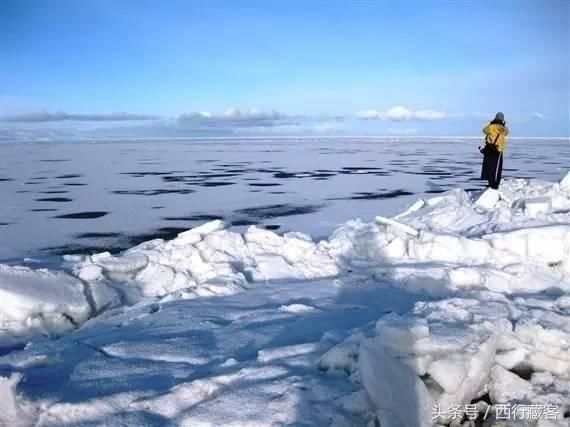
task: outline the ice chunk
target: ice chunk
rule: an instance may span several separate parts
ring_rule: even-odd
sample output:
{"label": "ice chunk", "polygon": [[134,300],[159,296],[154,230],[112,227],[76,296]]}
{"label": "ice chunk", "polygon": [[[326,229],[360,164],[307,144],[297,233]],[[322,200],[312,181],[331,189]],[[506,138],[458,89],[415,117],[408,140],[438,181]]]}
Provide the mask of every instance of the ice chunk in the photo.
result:
{"label": "ice chunk", "polygon": [[457,390],[459,386],[464,380],[467,374],[467,370],[466,361],[459,357],[448,357],[434,361],[429,367],[428,372],[435,381],[448,393],[453,393]]}
{"label": "ice chunk", "polygon": [[380,319],[376,324],[376,335],[392,353],[404,355],[414,353],[417,347],[418,342],[423,339],[427,339],[430,335],[428,323],[425,319],[405,318],[394,315],[389,315]]}
{"label": "ice chunk", "polygon": [[389,218],[384,217],[380,216],[375,216],[375,223],[381,224],[388,225],[404,233],[415,237],[418,236],[419,232],[413,228],[409,226]]}
{"label": "ice chunk", "polygon": [[570,190],[570,170],[560,182],[560,187],[565,190]]}
{"label": "ice chunk", "polygon": [[91,313],[91,308],[84,292],[83,284],[77,279],[63,272],[57,272],[44,269],[35,270],[27,267],[0,265],[0,286],[1,332],[2,338],[9,342],[9,337],[24,337],[37,334],[41,335],[58,336],[74,328],[87,320]]}
{"label": "ice chunk", "polygon": [[84,285],[88,288],[87,292],[91,294],[92,304],[94,305],[93,309],[97,314],[104,310],[119,306],[122,302],[121,295],[114,289],[108,286],[103,282],[88,282]]}
{"label": "ice chunk", "polygon": [[525,200],[525,211],[528,216],[535,218],[540,214],[547,213],[552,210],[552,200],[547,197],[539,197]]}
{"label": "ice chunk", "polygon": [[34,425],[33,418],[24,411],[19,397],[16,392],[16,387],[22,378],[24,376],[20,373],[14,373],[9,377],[0,376],[0,397],[1,409],[0,421],[2,421],[2,425],[18,427],[19,426],[25,426]]}
{"label": "ice chunk", "polygon": [[213,232],[225,229],[226,225],[223,221],[219,220],[215,220],[206,223],[194,228],[178,234],[176,241],[177,244],[185,244],[189,245],[194,244],[198,242],[206,235]]}
{"label": "ice chunk", "polygon": [[77,275],[81,279],[85,281],[95,281],[102,277],[103,270],[102,266],[90,264],[82,267],[81,268]]}
{"label": "ice chunk", "polygon": [[500,199],[500,192],[494,189],[488,188],[477,200],[475,203],[476,206],[486,209],[492,209],[496,206]]}
{"label": "ice chunk", "polygon": [[493,336],[480,345],[475,353],[469,355],[468,360],[467,374],[464,380],[454,392],[450,393],[446,391],[439,397],[438,402],[442,408],[448,408],[452,405],[459,405],[462,407],[480,395],[481,395],[483,390],[489,379],[490,370],[494,363],[494,358],[497,346],[497,337]]}
{"label": "ice chunk", "polygon": [[296,314],[300,314],[309,313],[315,310],[315,307],[306,305],[304,304],[291,304],[287,305],[284,305],[278,308],[281,311]]}
{"label": "ice chunk", "polygon": [[123,256],[117,257],[112,256],[92,259],[106,271],[113,273],[129,273],[134,272],[143,268],[147,265],[148,259],[143,253],[131,253]]}
{"label": "ice chunk", "polygon": [[370,399],[373,403],[382,426],[406,427],[412,426],[427,427],[432,427],[432,413],[434,402],[428,390],[416,373],[403,363],[390,356],[384,349],[378,340],[366,339],[360,344],[359,369],[361,379]]}
{"label": "ice chunk", "polygon": [[403,212],[395,216],[394,218],[397,219],[400,217],[402,217],[410,214],[420,210],[421,209],[426,205],[425,201],[422,199],[418,199]]}
{"label": "ice chunk", "polygon": [[498,364],[507,369],[511,369],[515,367],[524,361],[529,351],[523,347],[519,347],[509,351],[498,353],[495,358]]}
{"label": "ice chunk", "polygon": [[494,403],[506,403],[508,402],[522,400],[533,395],[532,388],[532,384],[524,380],[517,375],[497,365],[491,369],[490,378],[490,382],[488,387],[490,399]]}
{"label": "ice chunk", "polygon": [[318,368],[322,370],[331,370],[329,369],[343,370],[349,373],[354,373],[357,369],[357,358],[358,358],[360,342],[365,338],[363,334],[360,333],[351,335],[340,343],[336,345],[326,352],[320,359],[318,363]]}

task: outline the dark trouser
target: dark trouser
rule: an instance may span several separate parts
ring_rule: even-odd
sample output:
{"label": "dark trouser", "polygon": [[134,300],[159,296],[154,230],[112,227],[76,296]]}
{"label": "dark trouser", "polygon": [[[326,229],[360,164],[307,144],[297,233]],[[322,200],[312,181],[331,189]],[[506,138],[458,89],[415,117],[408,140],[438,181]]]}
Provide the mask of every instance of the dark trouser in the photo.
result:
{"label": "dark trouser", "polygon": [[481,179],[488,181],[488,186],[494,189],[498,189],[501,180],[503,163],[503,153],[495,150],[486,150],[484,154],[483,164],[482,169],[481,175]]}

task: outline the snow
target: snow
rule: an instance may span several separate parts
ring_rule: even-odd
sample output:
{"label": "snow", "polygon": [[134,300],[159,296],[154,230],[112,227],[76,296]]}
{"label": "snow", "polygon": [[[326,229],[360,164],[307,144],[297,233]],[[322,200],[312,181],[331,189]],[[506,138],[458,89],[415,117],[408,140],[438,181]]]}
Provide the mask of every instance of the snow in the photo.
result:
{"label": "snow", "polygon": [[91,307],[86,297],[84,286],[80,280],[63,272],[56,272],[43,269],[34,270],[26,267],[0,265],[0,298],[2,311],[0,337],[3,346],[11,347],[21,338],[28,339],[32,336],[49,336],[56,337],[71,330],[88,319],[91,314]]}
{"label": "snow", "polygon": [[0,390],[2,413],[2,417],[3,425],[20,426],[24,426],[32,424],[33,420],[23,409],[16,390],[16,386],[22,378],[22,374],[14,373],[9,377],[0,377]]}
{"label": "snow", "polygon": [[295,232],[280,234],[254,226],[240,232],[219,219],[181,233],[173,240],[152,239],[115,256],[108,253],[65,257],[64,271],[2,265],[2,373],[0,385],[7,398],[1,418],[5,424],[17,419],[23,424],[146,424],[171,422],[188,425],[269,425],[273,424],[364,425],[377,419],[383,427],[454,424],[449,415],[441,414],[432,421],[434,405],[444,408],[473,403],[485,413],[487,395],[493,409],[504,403],[555,405],[559,423],[570,408],[570,189],[567,175],[561,183],[522,179],[507,179],[499,191],[488,190],[477,199],[459,188],[415,203],[394,218],[379,216],[371,223],[356,219],[343,223],[328,239],[315,241],[307,234]]}
{"label": "snow", "polygon": [[282,311],[290,313],[306,313],[315,310],[315,308],[314,307],[303,304],[291,304],[279,307],[279,310]]}

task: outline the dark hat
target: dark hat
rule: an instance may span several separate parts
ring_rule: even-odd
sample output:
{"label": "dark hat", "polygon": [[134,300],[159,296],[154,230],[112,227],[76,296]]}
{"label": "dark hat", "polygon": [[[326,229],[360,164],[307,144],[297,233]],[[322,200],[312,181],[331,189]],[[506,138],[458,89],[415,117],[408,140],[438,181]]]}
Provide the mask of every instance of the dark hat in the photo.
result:
{"label": "dark hat", "polygon": [[502,112],[498,112],[496,115],[494,120],[501,121],[501,122],[505,122],[505,118],[503,113]]}

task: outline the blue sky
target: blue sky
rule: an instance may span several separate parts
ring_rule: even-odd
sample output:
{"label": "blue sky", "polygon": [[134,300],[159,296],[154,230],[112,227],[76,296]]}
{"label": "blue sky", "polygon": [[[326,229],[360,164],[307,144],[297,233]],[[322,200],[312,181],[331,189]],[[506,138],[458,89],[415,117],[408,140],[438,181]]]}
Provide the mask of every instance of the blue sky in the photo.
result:
{"label": "blue sky", "polygon": [[3,133],[15,130],[136,136],[329,134],[360,134],[477,135],[485,121],[498,110],[504,111],[514,135],[561,136],[569,135],[569,25],[570,1],[436,2],[335,2],[313,1],[248,2],[148,1],[1,1],[1,107]]}

